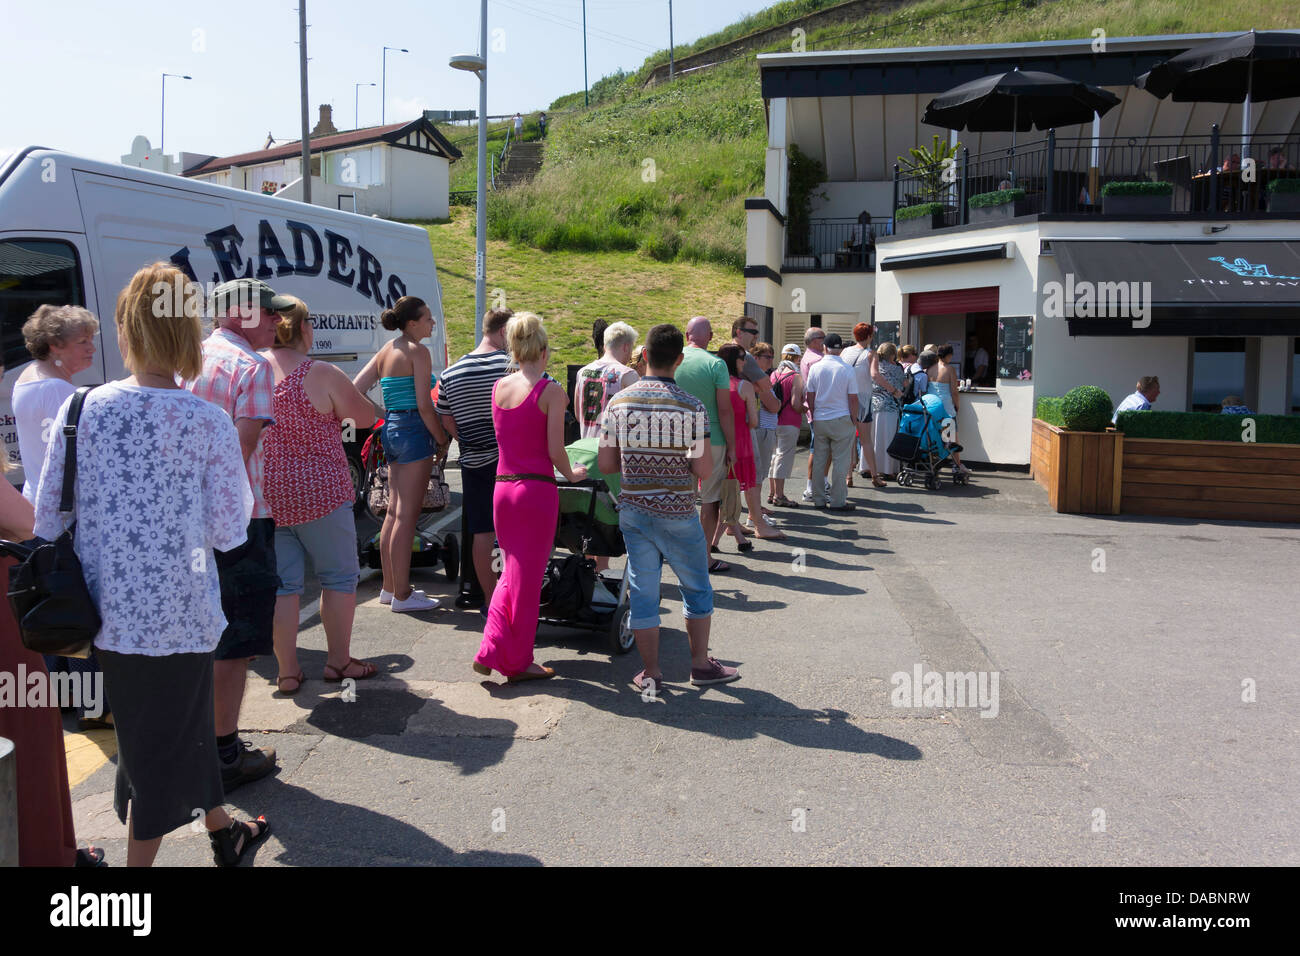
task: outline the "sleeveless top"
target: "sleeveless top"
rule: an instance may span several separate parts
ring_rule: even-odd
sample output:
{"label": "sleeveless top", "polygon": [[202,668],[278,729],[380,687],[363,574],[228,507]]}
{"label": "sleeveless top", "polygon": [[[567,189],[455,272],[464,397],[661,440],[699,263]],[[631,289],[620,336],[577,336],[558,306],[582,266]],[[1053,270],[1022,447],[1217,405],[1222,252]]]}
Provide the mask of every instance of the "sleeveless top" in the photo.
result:
{"label": "sleeveless top", "polygon": [[273,405],[276,427],[265,432],[265,495],[277,526],[293,526],[316,520],[353,501],[356,494],[343,445],[339,419],[332,414],[322,414],[312,404],[303,387],[303,381],[314,362],[306,359],[273,389]]}
{"label": "sleeveless top", "polygon": [[497,475],[553,475],[554,468],[549,455],[547,432],[547,417],[538,406],[540,394],[553,379],[544,376],[520,405],[510,409],[503,409],[497,404],[495,396],[498,383],[493,386],[492,401],[492,413],[499,449]]}
{"label": "sleeveless top", "polygon": [[[418,409],[415,390],[414,375],[410,376],[386,377],[379,378],[384,406],[386,411],[406,411]],[[431,374],[430,383],[430,390],[437,384],[437,374]]]}
{"label": "sleeveless top", "polygon": [[739,391],[741,380],[734,377],[729,377],[729,394],[734,423],[734,433],[736,437],[736,455],[737,467],[746,462],[752,463],[755,459],[753,443],[751,439],[747,415],[747,403]]}

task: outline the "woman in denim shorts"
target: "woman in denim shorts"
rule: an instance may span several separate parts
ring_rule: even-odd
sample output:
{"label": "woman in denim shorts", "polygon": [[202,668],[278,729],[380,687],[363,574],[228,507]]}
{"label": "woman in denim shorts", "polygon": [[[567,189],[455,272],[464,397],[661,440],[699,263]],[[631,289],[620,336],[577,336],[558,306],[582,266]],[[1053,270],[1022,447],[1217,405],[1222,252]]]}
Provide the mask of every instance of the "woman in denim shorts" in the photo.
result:
{"label": "woman in denim shorts", "polygon": [[432,372],[432,358],[421,341],[433,333],[433,314],[421,299],[405,295],[380,316],[385,328],[403,333],[385,345],[353,382],[363,394],[378,381],[382,389],[386,412],[381,437],[389,471],[390,505],[381,529],[380,546],[383,580],[380,601],[396,612],[426,611],[436,608],[440,602],[411,587],[409,577],[413,541],[435,455],[446,448],[450,441],[434,410],[431,391],[436,380]]}

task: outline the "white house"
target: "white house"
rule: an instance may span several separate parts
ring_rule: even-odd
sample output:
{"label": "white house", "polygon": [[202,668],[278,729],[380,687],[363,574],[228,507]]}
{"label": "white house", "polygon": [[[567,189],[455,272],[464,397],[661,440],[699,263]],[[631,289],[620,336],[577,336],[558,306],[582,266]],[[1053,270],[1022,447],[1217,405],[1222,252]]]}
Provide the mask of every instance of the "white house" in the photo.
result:
{"label": "white house", "polygon": [[[1216,35],[1110,38],[1103,53],[1088,40],[982,46],[760,55],[759,59],[769,121],[765,196],[747,201],[746,311],[763,323],[772,343],[799,341],[809,324],[846,334],[857,321],[876,320],[880,341],[952,344],[959,364],[971,339],[992,358],[986,381],[963,396],[957,428],[969,461],[1028,465],[1034,400],[1084,384],[1102,385],[1118,403],[1144,374],[1161,378],[1161,410],[1208,410],[1233,394],[1261,413],[1300,413],[1300,211],[1284,212],[1267,187],[1270,179],[1300,176],[1300,99],[1256,103],[1248,139],[1241,136],[1241,105],[1159,101],[1132,82],[1155,63]],[[939,197],[945,209],[938,220],[895,218],[926,190],[921,179],[895,172],[896,157],[949,132],[919,123],[927,101],[954,85],[1016,68],[1057,73],[1111,90],[1122,100],[1095,125],[1021,134],[1013,152],[1010,133],[962,133],[954,180]],[[829,181],[814,191],[812,223],[795,238],[787,227],[790,145],[824,163]],[[1160,211],[1121,213],[1098,194],[1111,181],[1162,181],[1174,184]],[[1019,205],[984,212],[966,201],[1010,181],[1027,191]],[[877,239],[873,257],[854,255],[849,232],[861,210],[871,213]],[[1233,156],[1255,158],[1261,170],[1249,183],[1231,163]],[[1089,290],[1106,298],[1106,313],[1085,299]]]}
{"label": "white house", "polygon": [[[392,219],[420,220],[446,218],[449,214],[449,165],[462,154],[426,119],[339,133],[333,131],[328,106],[321,106],[321,122],[310,139],[312,203]],[[301,140],[265,149],[226,157],[200,157],[184,169],[183,176],[299,201],[302,195]]]}

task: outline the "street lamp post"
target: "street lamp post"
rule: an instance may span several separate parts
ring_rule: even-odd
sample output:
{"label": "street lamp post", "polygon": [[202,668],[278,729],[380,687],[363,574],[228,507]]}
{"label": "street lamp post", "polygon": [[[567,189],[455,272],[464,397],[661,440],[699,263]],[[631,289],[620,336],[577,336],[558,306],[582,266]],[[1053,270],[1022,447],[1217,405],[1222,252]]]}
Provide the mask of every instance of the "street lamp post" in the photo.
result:
{"label": "street lamp post", "polygon": [[384,46],[382,56],[381,83],[381,126],[386,122],[386,56],[389,51],[408,53],[409,49]]}
{"label": "street lamp post", "polygon": [[486,66],[487,36],[487,0],[481,0],[481,56],[468,55],[451,57],[450,65],[454,68],[476,73],[480,82],[477,170],[476,212],[475,324],[475,346],[481,340],[483,332],[483,316],[486,309],[486,187],[487,165],[487,85]]}
{"label": "street lamp post", "polygon": [[377,85],[372,82],[368,83],[358,83],[354,84],[354,129],[359,129],[359,90],[362,86],[373,87]]}
{"label": "street lamp post", "polygon": [[165,151],[165,80],[169,77],[179,78],[190,81],[192,77],[188,75],[172,74],[164,72],[162,75],[161,87],[162,85],[161,108],[160,136],[159,153],[163,160],[163,171],[166,172],[165,165],[166,154]]}

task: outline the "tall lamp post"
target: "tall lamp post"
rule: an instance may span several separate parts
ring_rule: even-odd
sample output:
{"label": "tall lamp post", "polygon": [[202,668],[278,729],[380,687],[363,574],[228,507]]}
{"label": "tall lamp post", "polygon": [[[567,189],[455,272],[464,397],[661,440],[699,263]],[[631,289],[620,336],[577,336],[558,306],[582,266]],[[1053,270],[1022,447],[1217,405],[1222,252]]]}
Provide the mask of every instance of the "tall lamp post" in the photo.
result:
{"label": "tall lamp post", "polygon": [[160,136],[159,153],[163,160],[163,171],[165,172],[166,159],[165,146],[165,80],[169,77],[179,78],[190,81],[192,77],[188,75],[172,74],[164,72],[162,75],[161,87],[162,85],[161,108]]}
{"label": "tall lamp post", "polygon": [[359,90],[362,86],[375,87],[375,83],[372,82],[368,83],[354,83],[354,129],[359,129]]}
{"label": "tall lamp post", "polygon": [[486,70],[487,32],[487,0],[481,0],[481,45],[482,55],[465,55],[452,57],[449,64],[454,68],[476,73],[480,81],[477,170],[476,216],[475,323],[475,346],[481,340],[483,332],[482,323],[486,305],[485,277],[486,265],[486,197],[487,157],[487,82]]}
{"label": "tall lamp post", "polygon": [[381,85],[381,126],[386,122],[386,56],[389,51],[408,53],[409,49],[384,46],[382,56]]}

